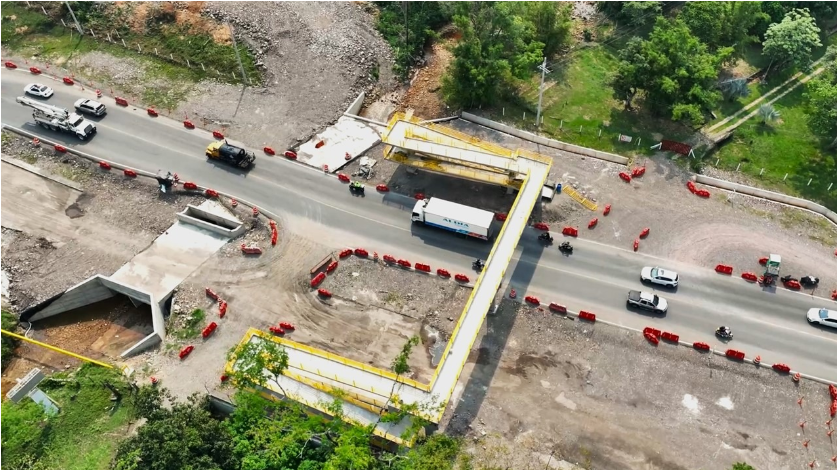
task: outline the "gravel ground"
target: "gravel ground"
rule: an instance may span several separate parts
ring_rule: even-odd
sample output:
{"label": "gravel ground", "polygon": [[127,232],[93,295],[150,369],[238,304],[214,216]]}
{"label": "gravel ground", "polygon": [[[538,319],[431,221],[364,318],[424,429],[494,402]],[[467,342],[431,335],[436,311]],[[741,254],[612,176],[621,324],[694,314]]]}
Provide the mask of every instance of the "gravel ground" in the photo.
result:
{"label": "gravel ground", "polygon": [[[783,255],[783,273],[799,278],[809,273],[822,279],[816,295],[827,298],[836,286],[836,260],[833,252],[836,245],[836,228],[822,217],[800,210],[742,195],[731,196],[709,187],[712,197],[706,200],[692,195],[685,186],[689,175],[677,163],[662,155],[633,164],[647,166],[645,175],[626,184],[617,175],[626,168],[612,163],[547,148],[461,120],[446,123],[452,128],[513,149],[519,147],[553,157],[554,163],[547,181],[572,186],[599,205],[597,213],[591,212],[565,195],[557,195],[552,202],[544,205],[542,218],[555,232],[567,225],[581,228],[580,235],[585,238],[629,249],[643,228],[649,227],[652,234],[640,244],[640,251],[658,256],[709,267],[722,263],[732,265],[737,272],[749,271],[759,273],[758,259],[770,253]],[[370,182],[386,182],[395,191],[407,194],[419,192],[497,212],[507,212],[515,198],[499,187],[462,180],[421,171],[410,173],[407,168],[381,158],[375,167],[376,175]],[[587,223],[595,217],[600,219],[594,230],[587,230]],[[610,216],[602,216],[602,209],[607,203],[612,205]],[[375,158],[382,155],[383,146],[367,153]]]}
{"label": "gravel ground", "polygon": [[[813,460],[828,468],[836,444],[826,434],[830,399],[826,385],[803,380],[799,385],[767,368],[757,368],[665,343],[653,347],[638,333],[605,325],[571,320],[505,300],[498,315],[489,315],[487,333],[476,343],[462,376],[469,379],[455,391],[454,406],[446,412],[445,431],[467,436],[478,466],[499,469],[543,469],[549,467],[600,469],[729,469],[733,462],[745,461],[759,469],[802,469]],[[805,439],[811,440],[806,448],[801,445]],[[803,431],[797,424],[806,419]],[[796,403],[803,396],[802,407]]]}

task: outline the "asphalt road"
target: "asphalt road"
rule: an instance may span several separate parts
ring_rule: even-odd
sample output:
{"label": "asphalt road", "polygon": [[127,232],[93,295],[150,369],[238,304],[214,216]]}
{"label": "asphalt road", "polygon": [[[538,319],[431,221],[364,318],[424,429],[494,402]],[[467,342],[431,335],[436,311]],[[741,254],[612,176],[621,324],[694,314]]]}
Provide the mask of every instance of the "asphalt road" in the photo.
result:
{"label": "asphalt road", "polygon": [[[835,307],[835,302],[781,289],[768,293],[737,278],[721,276],[708,269],[658,258],[580,239],[573,241],[576,251],[567,258],[556,250],[562,236],[556,235],[556,245],[546,248],[538,243],[536,230],[526,229],[506,276],[519,292],[538,296],[544,302],[556,301],[575,311],[588,310],[607,320],[637,329],[652,326],[679,334],[684,341],[705,341],[717,348],[725,348],[712,334],[718,325],[731,325],[735,339],[726,345],[743,351],[750,357],[761,355],[764,364],[782,362],[807,374],[836,381],[836,330],[809,326],[804,315],[810,307]],[[181,178],[237,195],[281,216],[280,224],[295,234],[305,234],[333,247],[357,246],[459,272],[470,273],[471,259],[487,256],[491,245],[479,241],[465,240],[445,232],[411,224],[409,214],[414,201],[405,196],[368,191],[365,197],[351,197],[345,185],[315,169],[277,157],[264,156],[258,149],[256,165],[249,173],[207,160],[202,153],[212,138],[210,132],[184,129],[179,121],[148,117],[144,109],[116,107],[109,98],[103,99],[110,112],[96,121],[100,132],[86,143],[70,135],[43,130],[32,122],[31,110],[13,101],[33,79],[28,73],[4,71],[0,82],[2,123],[19,127],[98,156],[149,171],[163,169],[178,173]],[[646,287],[669,300],[669,313],[662,317],[625,309],[626,291],[641,288],[639,270],[647,265],[659,265],[680,272],[682,286],[676,291]],[[47,102],[71,109],[75,99],[93,94],[46,79],[42,80],[57,91]]]}

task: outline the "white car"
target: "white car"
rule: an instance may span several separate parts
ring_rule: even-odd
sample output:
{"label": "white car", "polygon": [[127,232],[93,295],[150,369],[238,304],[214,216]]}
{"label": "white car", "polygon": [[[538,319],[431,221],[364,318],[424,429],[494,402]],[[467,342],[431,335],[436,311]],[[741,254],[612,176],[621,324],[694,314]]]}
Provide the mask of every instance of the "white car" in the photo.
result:
{"label": "white car", "polygon": [[47,98],[51,97],[54,93],[53,89],[43,84],[34,83],[26,86],[24,90],[25,93],[31,95],[40,97]]}
{"label": "white car", "polygon": [[836,328],[838,320],[838,316],[835,310],[831,310],[824,308],[813,308],[808,311],[806,316],[807,320],[810,324],[818,324],[834,328]]}
{"label": "white car", "polygon": [[641,271],[640,277],[642,282],[647,282],[673,288],[677,288],[679,281],[679,277],[678,273],[670,270],[663,269],[659,267],[644,267]]}

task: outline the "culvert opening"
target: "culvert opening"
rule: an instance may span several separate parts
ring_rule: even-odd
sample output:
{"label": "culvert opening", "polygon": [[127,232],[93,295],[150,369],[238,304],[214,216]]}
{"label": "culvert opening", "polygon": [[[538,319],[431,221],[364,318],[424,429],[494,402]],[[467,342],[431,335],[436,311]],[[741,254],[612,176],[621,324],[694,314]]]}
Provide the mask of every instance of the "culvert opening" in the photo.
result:
{"label": "culvert opening", "polygon": [[183,213],[184,215],[195,219],[218,227],[228,231],[237,229],[241,224],[227,219],[209,212],[201,210],[192,206],[188,206]]}

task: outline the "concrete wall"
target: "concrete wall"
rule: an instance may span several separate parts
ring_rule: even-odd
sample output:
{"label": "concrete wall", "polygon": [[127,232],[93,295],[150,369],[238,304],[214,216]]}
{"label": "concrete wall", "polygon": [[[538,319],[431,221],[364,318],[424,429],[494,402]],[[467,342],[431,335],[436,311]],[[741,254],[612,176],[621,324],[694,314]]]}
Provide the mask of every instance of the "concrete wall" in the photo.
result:
{"label": "concrete wall", "polygon": [[360,111],[362,107],[365,97],[365,92],[362,91],[359,95],[347,109],[344,114],[357,115]]}
{"label": "concrete wall", "polygon": [[[191,224],[228,238],[235,238],[244,233],[245,227],[240,222],[202,209],[190,204],[185,210],[176,215],[179,221]],[[214,224],[206,221],[201,219],[207,219],[214,222]]]}
{"label": "concrete wall", "polygon": [[158,334],[157,332],[153,332],[140,341],[133,345],[119,355],[124,358],[137,354],[162,342],[162,338]]}
{"label": "concrete wall", "polygon": [[29,318],[29,322],[33,322],[107,299],[114,296],[115,292],[111,290],[101,282],[101,275],[96,275],[66,290],[63,295],[54,301],[49,305]]}
{"label": "concrete wall", "polygon": [[838,217],[836,213],[823,206],[808,200],[736,183],[718,179],[702,175],[694,175],[694,180],[699,183],[719,188],[766,199],[813,211],[824,216],[834,223],[838,225]]}
{"label": "concrete wall", "polygon": [[513,135],[522,139],[546,146],[591,157],[623,165],[627,165],[629,160],[628,158],[615,154],[599,151],[584,147],[578,146],[547,138],[541,137],[529,132],[523,131],[507,125],[483,118],[463,111],[460,118],[507,134]]}
{"label": "concrete wall", "polygon": [[138,289],[130,287],[122,283],[116,282],[107,277],[99,275],[100,278],[103,285],[114,291],[125,295],[137,301],[147,304],[151,304],[151,296],[147,293]]}

